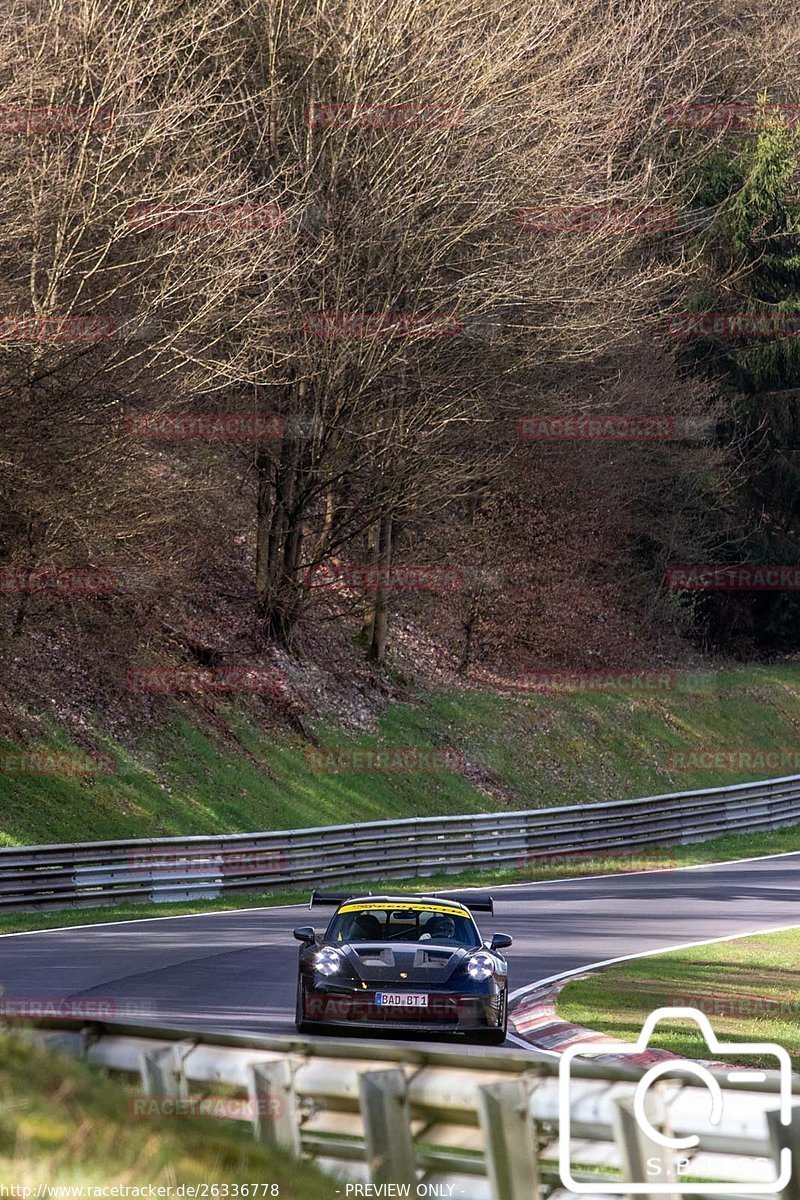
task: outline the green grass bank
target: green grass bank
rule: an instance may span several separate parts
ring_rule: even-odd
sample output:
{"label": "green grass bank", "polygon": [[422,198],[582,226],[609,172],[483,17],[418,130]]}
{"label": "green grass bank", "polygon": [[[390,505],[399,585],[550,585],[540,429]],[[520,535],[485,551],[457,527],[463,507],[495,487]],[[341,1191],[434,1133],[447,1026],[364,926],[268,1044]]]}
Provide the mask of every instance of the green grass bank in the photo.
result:
{"label": "green grass bank", "polygon": [[[114,755],[114,774],[57,776],[0,772],[0,845],[254,831],[371,820],[587,803],[741,782],[777,773],[756,762],[748,769],[722,770],[704,766],[697,756],[719,750],[800,750],[800,673],[795,667],[775,666],[679,677],[673,689],[656,692],[541,693],[512,697],[476,691],[422,692],[409,703],[395,703],[384,713],[373,736],[353,739],[330,725],[318,724],[314,731],[321,747],[455,749],[462,755],[462,770],[318,770],[309,762],[310,745],[295,734],[267,732],[234,705],[218,704],[214,726],[200,726],[197,713],[176,699],[170,719],[138,740],[133,748],[97,736],[94,749]],[[72,748],[58,728],[36,745],[63,751]],[[689,769],[680,769],[674,755],[694,755]],[[6,742],[0,745],[0,755],[20,749]]]}

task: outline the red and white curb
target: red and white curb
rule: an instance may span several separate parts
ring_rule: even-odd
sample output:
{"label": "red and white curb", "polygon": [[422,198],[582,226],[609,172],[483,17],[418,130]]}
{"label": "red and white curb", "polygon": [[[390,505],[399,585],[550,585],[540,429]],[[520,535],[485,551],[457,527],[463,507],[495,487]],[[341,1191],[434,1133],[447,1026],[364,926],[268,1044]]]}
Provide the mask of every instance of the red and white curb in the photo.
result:
{"label": "red and white curb", "polygon": [[[677,1059],[679,1055],[654,1047],[635,1054],[615,1052],[615,1048],[624,1044],[621,1040],[565,1020],[556,1012],[556,1003],[559,992],[570,980],[565,980],[549,983],[529,994],[511,1011],[509,1018],[517,1035],[534,1049],[540,1049],[559,1054],[571,1047],[583,1043],[608,1044],[608,1053],[592,1054],[593,1059],[627,1065],[650,1066],[661,1061]],[[730,1064],[705,1061],[704,1065],[726,1067]]]}

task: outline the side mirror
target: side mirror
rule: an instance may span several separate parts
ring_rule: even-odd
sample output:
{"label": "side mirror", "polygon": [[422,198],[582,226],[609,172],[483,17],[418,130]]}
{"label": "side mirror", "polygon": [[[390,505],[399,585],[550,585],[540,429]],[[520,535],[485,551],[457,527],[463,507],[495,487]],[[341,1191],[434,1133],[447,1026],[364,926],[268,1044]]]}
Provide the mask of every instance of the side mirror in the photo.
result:
{"label": "side mirror", "polygon": [[510,947],[513,943],[513,938],[509,935],[501,933],[495,933],[492,937],[490,945],[490,950],[498,950]]}
{"label": "side mirror", "polygon": [[316,932],[313,926],[307,926],[293,929],[293,937],[298,941],[310,945],[316,943]]}

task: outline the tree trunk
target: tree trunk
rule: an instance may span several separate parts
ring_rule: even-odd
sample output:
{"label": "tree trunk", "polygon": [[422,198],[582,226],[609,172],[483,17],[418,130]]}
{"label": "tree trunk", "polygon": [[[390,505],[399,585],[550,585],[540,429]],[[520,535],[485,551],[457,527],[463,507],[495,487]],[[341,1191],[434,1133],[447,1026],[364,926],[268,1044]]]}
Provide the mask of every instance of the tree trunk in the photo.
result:
{"label": "tree trunk", "polygon": [[255,576],[256,606],[258,611],[262,611],[268,603],[270,566],[270,557],[269,550],[274,502],[272,474],[273,462],[271,454],[263,442],[259,446],[256,456],[256,468],[258,484],[256,526],[256,561]]}
{"label": "tree trunk", "polygon": [[470,666],[474,626],[477,615],[476,607],[473,600],[470,604],[468,612],[462,623],[462,627],[464,634],[464,641],[461,659],[457,668],[457,672],[460,676],[466,674]]}
{"label": "tree trunk", "polygon": [[[276,461],[265,441],[259,448],[256,463],[258,474],[256,549],[256,609],[264,624],[266,632],[283,645],[290,645],[301,607],[299,571],[303,536],[302,514],[297,511],[297,499],[304,467],[303,460],[302,433],[288,425]],[[297,393],[302,400],[302,384]]]}
{"label": "tree trunk", "polygon": [[[376,601],[375,591],[367,587],[364,599],[364,613],[362,623],[362,633],[368,653],[374,637]],[[379,521],[375,521],[367,528],[365,539],[365,566],[370,569],[377,567],[378,561],[379,531]]]}
{"label": "tree trunk", "polygon": [[374,594],[374,612],[372,626],[372,636],[367,649],[367,656],[370,661],[381,664],[385,661],[386,643],[388,620],[388,574],[391,567],[392,549],[392,513],[383,512],[378,522],[377,555],[378,579]]}

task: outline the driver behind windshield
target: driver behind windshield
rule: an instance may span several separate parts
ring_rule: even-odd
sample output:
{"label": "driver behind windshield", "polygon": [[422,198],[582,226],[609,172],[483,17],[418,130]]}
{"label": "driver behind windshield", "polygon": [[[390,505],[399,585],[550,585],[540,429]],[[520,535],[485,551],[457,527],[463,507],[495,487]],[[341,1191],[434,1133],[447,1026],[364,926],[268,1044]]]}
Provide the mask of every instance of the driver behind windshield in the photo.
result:
{"label": "driver behind windshield", "polygon": [[452,917],[446,915],[438,914],[427,924],[424,931],[420,936],[419,941],[430,940],[454,940],[456,932],[455,922]]}
{"label": "driver behind windshield", "polygon": [[359,943],[372,942],[429,942],[469,948],[480,944],[480,938],[471,919],[460,915],[456,916],[420,908],[407,911],[401,910],[342,910],[334,917],[326,934],[326,941]]}

